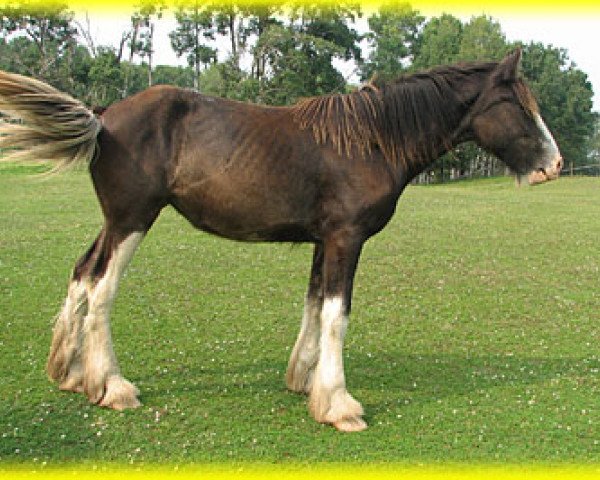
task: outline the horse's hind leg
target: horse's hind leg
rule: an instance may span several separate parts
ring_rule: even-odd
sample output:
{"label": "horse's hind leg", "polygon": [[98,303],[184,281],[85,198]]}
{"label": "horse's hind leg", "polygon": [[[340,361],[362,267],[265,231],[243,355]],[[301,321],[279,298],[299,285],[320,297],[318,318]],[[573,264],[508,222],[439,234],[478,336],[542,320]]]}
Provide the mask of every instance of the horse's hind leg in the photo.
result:
{"label": "horse's hind leg", "polygon": [[101,250],[93,266],[92,278],[88,285],[88,311],[83,321],[82,330],[82,350],[81,357],[83,369],[83,391],[91,402],[119,410],[140,406],[137,396],[139,393],[136,387],[121,376],[112,344],[109,319],[110,312],[117,290],[118,284],[126,267],[143,238],[145,232],[135,231],[121,236],[108,231],[101,246]]}
{"label": "horse's hind leg", "polygon": [[110,311],[115,297],[119,281],[133,254],[143,238],[145,231],[137,231],[118,234],[110,230],[104,230],[90,250],[77,264],[69,290],[69,294],[55,325],[51,350],[48,363],[48,372],[50,377],[58,381],[61,389],[76,391],[83,391],[91,402],[120,410],[139,406],[138,391],[133,385],[121,376],[112,344],[109,320]]}
{"label": "horse's hind leg", "polygon": [[47,364],[47,371],[50,378],[59,382],[59,388],[63,390],[81,391],[82,374],[80,361],[81,325],[87,309],[87,295],[85,286],[80,282],[73,280],[69,286],[68,295],[55,323],[51,348]]}
{"label": "horse's hind leg", "polygon": [[83,372],[81,362],[82,323],[88,309],[87,286],[88,277],[85,272],[89,265],[97,255],[98,246],[102,239],[102,232],[87,252],[76,264],[69,287],[67,297],[60,312],[56,318],[50,352],[47,363],[47,371],[50,378],[58,382],[60,390],[69,390],[77,392],[83,391]]}

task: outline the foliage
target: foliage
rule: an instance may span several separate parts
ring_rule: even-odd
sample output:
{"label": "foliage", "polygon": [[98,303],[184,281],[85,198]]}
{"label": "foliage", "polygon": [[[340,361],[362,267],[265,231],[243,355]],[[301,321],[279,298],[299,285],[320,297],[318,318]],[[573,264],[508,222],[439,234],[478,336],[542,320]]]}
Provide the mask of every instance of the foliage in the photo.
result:
{"label": "foliage", "polygon": [[187,55],[188,65],[194,68],[195,75],[193,84],[194,88],[198,89],[198,81],[200,74],[201,66],[208,67],[211,63],[215,63],[217,59],[217,49],[204,43],[206,39],[214,39],[213,12],[202,3],[196,1],[193,3],[185,2],[179,5],[175,13],[175,18],[177,22],[177,26],[175,30],[170,33],[171,44],[173,49],[178,56]]}
{"label": "foliage", "polygon": [[260,101],[271,104],[291,104],[304,97],[345,91],[345,80],[333,64],[333,59],[360,61],[360,51],[357,46],[359,35],[349,24],[361,13],[356,5],[341,2],[338,6],[330,5],[303,3],[293,5],[288,24],[271,22],[265,27],[254,48],[254,58],[261,59],[260,76]]}
{"label": "foliage", "polygon": [[0,8],[0,32],[4,37],[16,33],[25,34],[33,43],[39,54],[35,66],[31,65],[30,75],[43,75],[51,71],[55,66],[56,59],[63,55],[65,49],[72,41],[76,31],[71,24],[72,18],[72,13],[68,11],[67,5],[59,0],[16,0],[4,3]]}
{"label": "foliage", "polygon": [[155,21],[160,19],[166,7],[165,0],[137,0],[134,13],[131,18],[132,30],[132,34],[130,42],[130,63],[136,54],[146,61],[148,76],[148,86],[153,85],[153,65],[152,61],[154,52],[154,37]]}
{"label": "foliage", "polygon": [[259,101],[259,81],[246,73],[240,69],[238,62],[235,59],[213,65],[203,72],[200,78],[200,90],[207,94],[227,98],[257,102]]}
{"label": "foliage", "polygon": [[125,67],[120,64],[114,51],[111,49],[100,47],[96,56],[89,70],[89,87],[88,102],[103,106],[107,106],[117,101],[123,97],[123,93],[121,90],[125,73]]}
{"label": "foliage", "polygon": [[274,104],[290,104],[303,97],[328,93],[338,91],[344,87],[344,81],[340,73],[331,66],[331,57],[343,54],[343,48],[330,41],[289,27],[272,25],[263,33],[256,47],[260,55],[266,58],[267,67],[262,79],[260,87],[260,98],[263,103]]}
{"label": "foliage", "polygon": [[173,85],[185,88],[194,88],[195,80],[194,72],[188,68],[179,66],[157,65],[154,70],[154,84]]}
{"label": "foliage", "polygon": [[438,65],[444,65],[457,62],[462,41],[463,23],[457,18],[448,14],[443,14],[439,17],[435,17],[426,22],[420,34],[418,43],[416,45],[416,52],[413,63],[413,69],[418,70],[428,68]]}
{"label": "foliage", "polygon": [[482,61],[501,60],[508,52],[510,48],[498,22],[489,17],[483,15],[474,17],[463,27],[460,39],[460,46],[457,55],[456,61]]}
{"label": "foliage", "polygon": [[68,9],[66,4],[59,1],[17,0],[3,4],[0,8],[0,68],[30,76],[44,78],[59,88],[79,97],[86,92],[81,83],[86,81],[86,71],[89,67],[87,50],[76,42],[76,30],[72,24],[73,15]]}
{"label": "foliage", "polygon": [[25,75],[34,75],[39,68],[40,56],[39,50],[31,39],[24,36],[19,36],[11,39],[3,38],[0,41],[0,68],[9,71]]}
{"label": "foliage", "polygon": [[416,52],[419,39],[419,30],[425,19],[407,3],[394,1],[383,4],[380,8],[379,12],[369,17],[368,22],[370,30],[366,35],[372,50],[367,60],[361,68],[361,75],[363,80],[368,79],[376,73],[382,79],[394,79],[401,73],[407,70]]}
{"label": "foliage", "polygon": [[330,42],[339,47],[337,55],[344,60],[361,61],[361,51],[357,43],[362,37],[349,25],[353,23],[361,16],[360,5],[341,0],[338,4],[324,5],[317,3],[303,2],[295,7],[292,14],[292,23],[296,31]]}

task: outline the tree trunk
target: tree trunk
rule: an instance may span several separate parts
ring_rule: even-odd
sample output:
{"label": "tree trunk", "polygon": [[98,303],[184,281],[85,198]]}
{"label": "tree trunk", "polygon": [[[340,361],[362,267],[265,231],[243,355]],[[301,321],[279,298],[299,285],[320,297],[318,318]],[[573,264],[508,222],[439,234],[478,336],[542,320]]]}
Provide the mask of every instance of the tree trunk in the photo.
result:
{"label": "tree trunk", "polygon": [[148,87],[152,86],[153,82],[152,73],[152,69],[153,47],[153,42],[154,24],[151,22],[149,26],[150,30],[148,42]]}
{"label": "tree trunk", "polygon": [[[200,43],[200,26],[196,20],[194,27],[195,33],[195,52],[194,57],[195,75],[193,81],[193,85],[195,90],[199,91],[199,85],[200,67],[201,61],[199,53]],[[196,19],[198,16],[198,11],[197,4],[195,4],[195,11]]]}
{"label": "tree trunk", "polygon": [[137,50],[136,44],[139,31],[139,23],[137,20],[132,26],[130,46],[129,57],[129,64],[125,71],[124,77],[122,97],[124,98],[129,95],[130,83],[130,71],[132,67],[133,63],[133,58]]}
{"label": "tree trunk", "polygon": [[229,27],[231,40],[232,56],[233,57],[235,58],[237,54],[237,41],[235,31],[235,15],[236,14],[232,13],[229,16]]}

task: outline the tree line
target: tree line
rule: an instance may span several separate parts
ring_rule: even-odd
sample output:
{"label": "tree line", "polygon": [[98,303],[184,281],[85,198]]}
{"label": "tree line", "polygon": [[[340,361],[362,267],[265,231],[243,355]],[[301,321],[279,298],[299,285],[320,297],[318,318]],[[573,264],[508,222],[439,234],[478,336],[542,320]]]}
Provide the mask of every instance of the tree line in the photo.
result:
{"label": "tree line", "polygon": [[[375,76],[385,79],[442,64],[480,60],[499,60],[518,45],[523,49],[523,72],[539,102],[542,114],[556,137],[569,168],[586,173],[600,173],[588,167],[600,164],[600,139],[598,114],[592,111],[593,91],[586,74],[571,61],[565,49],[539,43],[508,42],[498,21],[486,16],[476,16],[465,22],[449,14],[426,18],[409,4],[396,1],[382,4],[378,11],[365,17],[358,4],[343,0],[330,5],[295,0],[255,4],[230,0],[193,0],[177,1],[168,7],[164,0],[139,0],[117,47],[97,45],[91,33],[89,18],[77,21],[67,5],[59,0],[12,0],[0,7],[0,69],[40,78],[92,105],[106,106],[154,84],[165,83],[196,89],[208,94],[271,105],[286,105],[308,96],[346,92],[356,87],[356,78],[366,81]],[[439,159],[431,170],[421,177],[421,181],[501,174],[504,168],[496,159],[470,144],[466,144]],[[174,15],[175,27],[169,35],[170,45],[176,55],[186,59],[187,66],[154,65],[156,24],[168,14]],[[354,74],[347,79],[337,66],[345,61],[355,66]]]}

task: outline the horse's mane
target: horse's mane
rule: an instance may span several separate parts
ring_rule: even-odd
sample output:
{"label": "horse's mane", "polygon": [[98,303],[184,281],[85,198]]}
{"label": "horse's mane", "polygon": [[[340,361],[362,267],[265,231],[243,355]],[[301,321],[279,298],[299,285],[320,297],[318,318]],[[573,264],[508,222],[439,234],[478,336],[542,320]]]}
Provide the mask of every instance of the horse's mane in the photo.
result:
{"label": "horse's mane", "polygon": [[[490,72],[499,64],[492,61],[452,66],[438,67],[425,72],[402,76],[391,82],[371,81],[352,93],[326,95],[302,100],[292,107],[294,117],[301,127],[311,129],[317,142],[322,144],[330,140],[340,154],[350,155],[353,150],[363,155],[369,153],[376,145],[390,163],[408,166],[429,161],[438,154],[440,145],[451,148],[453,131],[460,120],[461,103],[457,94],[457,85],[466,84],[473,74]],[[538,109],[530,91],[522,81],[517,81],[513,88],[524,109],[532,114]]]}
{"label": "horse's mane", "polygon": [[539,114],[539,107],[537,101],[534,96],[532,92],[523,80],[519,78],[513,85],[513,89],[521,105],[527,114],[533,117]]}

